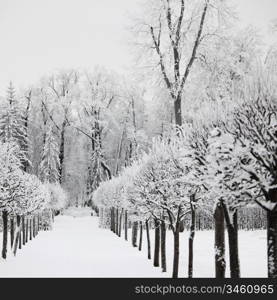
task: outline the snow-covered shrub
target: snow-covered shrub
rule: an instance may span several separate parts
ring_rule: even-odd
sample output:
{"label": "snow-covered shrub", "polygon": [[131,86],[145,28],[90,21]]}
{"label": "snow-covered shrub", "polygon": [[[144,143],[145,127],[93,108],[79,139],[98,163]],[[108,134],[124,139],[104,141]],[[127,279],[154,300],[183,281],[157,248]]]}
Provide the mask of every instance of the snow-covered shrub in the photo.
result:
{"label": "snow-covered shrub", "polygon": [[55,211],[59,211],[63,209],[67,206],[67,200],[68,198],[66,193],[64,189],[57,183],[45,183],[44,185],[47,190],[48,188],[48,190],[50,194],[50,199],[48,203],[47,202],[47,207]]}

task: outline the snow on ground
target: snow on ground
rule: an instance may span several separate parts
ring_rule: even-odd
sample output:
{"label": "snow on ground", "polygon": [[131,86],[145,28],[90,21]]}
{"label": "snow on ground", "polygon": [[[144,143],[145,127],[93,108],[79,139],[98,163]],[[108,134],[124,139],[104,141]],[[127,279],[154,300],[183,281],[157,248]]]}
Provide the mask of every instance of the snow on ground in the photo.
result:
{"label": "snow on ground", "polygon": [[92,209],[88,207],[70,207],[66,209],[62,212],[62,215],[70,216],[74,217],[78,217],[91,216],[92,214]]}
{"label": "snow on ground", "polygon": [[98,229],[98,217],[73,217],[64,215],[56,217],[55,223],[53,231],[41,231],[38,236],[23,247],[15,258],[10,255],[6,261],[0,260],[0,277],[148,277],[158,277],[160,274],[160,270],[153,268],[151,264],[136,249],[132,249],[126,242],[114,236],[109,230]]}
{"label": "snow on ground", "polygon": [[[239,231],[239,251],[241,267],[241,277],[267,277],[267,260],[266,256],[267,252],[266,241],[266,231],[261,230],[257,231]],[[194,243],[194,270],[193,277],[215,277],[214,256],[214,231],[196,231]],[[187,277],[188,271],[188,241],[189,233],[185,232],[180,235],[180,256],[179,277]],[[167,233],[167,252],[168,270],[170,276],[172,272],[173,250],[173,235],[169,230]],[[229,277],[229,267],[228,257],[229,259],[227,232],[226,233],[226,258],[227,262],[226,277]],[[154,240],[154,236],[152,232],[152,240]]]}
{"label": "snow on ground", "polygon": [[[76,214],[84,217],[72,217],[72,210],[70,215],[57,216],[53,231],[41,231],[39,235],[20,250],[15,258],[10,254],[7,260],[0,260],[0,277],[165,277],[170,277],[172,269],[172,254],[173,244],[172,233],[168,230],[167,237],[167,253],[168,273],[162,273],[160,268],[154,268],[151,261],[147,260],[146,247],[146,236],[144,231],[144,246],[141,253],[137,248],[133,248],[130,241],[125,241],[123,237],[119,238],[108,230],[98,228],[98,217],[85,216],[80,212]],[[266,231],[241,231],[239,235],[240,245],[241,269],[242,277],[266,277]],[[213,231],[195,232],[195,267],[194,277],[214,277]],[[180,237],[180,277],[187,277],[187,258],[188,232],[183,232]],[[152,250],[153,254],[154,231],[151,232]],[[130,238],[131,230],[128,231]]]}

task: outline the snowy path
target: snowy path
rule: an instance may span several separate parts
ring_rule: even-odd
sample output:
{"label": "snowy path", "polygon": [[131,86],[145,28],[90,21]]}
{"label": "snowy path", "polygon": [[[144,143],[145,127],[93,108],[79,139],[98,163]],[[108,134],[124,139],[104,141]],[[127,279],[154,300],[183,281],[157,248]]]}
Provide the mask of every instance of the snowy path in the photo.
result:
{"label": "snowy path", "polygon": [[[57,216],[53,231],[42,232],[19,251],[15,259],[10,253],[6,262],[0,259],[0,277],[156,277],[171,276],[173,253],[173,239],[170,230],[167,235],[167,257],[168,273],[162,273],[160,268],[154,268],[151,261],[147,260],[146,247],[146,236],[144,231],[143,242],[143,251],[139,252],[137,248],[131,247],[130,239],[127,243],[123,238],[119,238],[108,230],[98,229],[98,218],[89,216],[80,217],[64,216]],[[242,277],[266,277],[266,231],[239,231],[239,247]],[[214,277],[214,235],[213,231],[196,232],[195,241],[195,250],[194,277]],[[188,231],[180,234],[180,277],[185,277],[187,273],[187,251]],[[153,254],[153,244],[154,238],[152,229],[151,236]],[[228,248],[226,244],[226,258],[228,261]],[[227,261],[227,277],[229,275]]]}
{"label": "snowy path", "polygon": [[152,263],[145,258],[137,249],[133,248],[122,239],[118,238],[108,230],[102,230],[98,228],[98,218],[94,217],[82,217],[76,218],[68,216],[61,216],[56,218],[54,231],[40,232],[38,236],[27,244],[18,254],[16,258],[9,255],[7,261],[0,260],[0,277],[148,277],[161,277],[161,270],[152,267]]}

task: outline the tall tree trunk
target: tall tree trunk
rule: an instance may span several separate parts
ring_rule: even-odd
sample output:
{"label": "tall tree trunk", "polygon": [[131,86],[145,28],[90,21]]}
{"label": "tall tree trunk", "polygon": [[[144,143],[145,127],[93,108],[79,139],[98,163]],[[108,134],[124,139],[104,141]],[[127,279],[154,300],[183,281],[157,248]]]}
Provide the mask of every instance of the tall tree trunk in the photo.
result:
{"label": "tall tree trunk", "polygon": [[146,227],[147,241],[147,245],[148,259],[151,259],[151,244],[150,237],[149,226],[149,222],[147,219],[145,223]]}
{"label": "tall tree trunk", "polygon": [[122,226],[122,222],[123,214],[124,212],[122,207],[120,214],[119,221],[119,229],[118,236],[121,237]]}
{"label": "tall tree trunk", "polygon": [[181,101],[181,95],[178,95],[174,102],[175,121],[175,122],[177,126],[182,126],[182,118]]}
{"label": "tall tree trunk", "polygon": [[[22,249],[22,227],[21,225],[18,233],[19,237],[18,249]],[[21,221],[21,216],[20,219]]]}
{"label": "tall tree trunk", "polygon": [[[31,106],[31,102],[32,90],[29,90],[28,95],[24,97],[27,99],[27,105],[24,118],[23,117],[24,123],[24,129],[23,127],[24,133],[24,138],[28,138],[29,117],[30,108]],[[24,159],[22,166],[23,167],[23,171],[27,172],[29,166],[29,161],[26,159]],[[27,142],[22,148],[23,148],[22,150],[26,153],[24,154],[28,154],[29,146]]]}
{"label": "tall tree trunk", "polygon": [[63,177],[62,179],[63,173],[63,165],[64,159],[65,141],[65,130],[67,122],[65,119],[62,124],[61,131],[60,147],[59,152],[59,182],[62,183],[63,181]]}
{"label": "tall tree trunk", "polygon": [[112,229],[113,233],[116,233],[116,217],[115,219],[116,215],[115,212],[115,208],[113,207],[112,207]]}
{"label": "tall tree trunk", "polygon": [[116,209],[116,234],[118,237],[119,233],[119,211],[117,207]]}
{"label": "tall tree trunk", "polygon": [[14,218],[12,215],[10,218],[10,238],[11,250],[13,246],[14,236]]}
{"label": "tall tree trunk", "polygon": [[159,262],[160,246],[160,226],[159,221],[155,219],[155,238],[154,255],[154,259],[153,263],[155,267],[159,267]]}
{"label": "tall tree trunk", "polygon": [[173,271],[172,278],[178,278],[179,262],[179,227],[178,220],[176,226],[176,227],[173,233],[174,235],[174,249],[173,266]]}
{"label": "tall tree trunk", "polygon": [[134,223],[133,221],[132,232],[132,243],[133,247],[137,247],[137,241],[138,227],[138,223],[136,220]]}
{"label": "tall tree trunk", "polygon": [[16,226],[15,239],[13,247],[13,252],[14,256],[16,256],[17,250],[19,243],[20,239],[21,223],[20,225],[21,221],[21,217],[18,215],[16,215]]}
{"label": "tall tree trunk", "polygon": [[29,239],[32,240],[32,224],[33,226],[32,221],[32,217],[30,217],[29,222],[30,223],[29,230]]}
{"label": "tall tree trunk", "polygon": [[139,242],[139,246],[138,250],[141,251],[142,249],[142,244],[143,230],[143,224],[141,220],[140,223],[140,233]]}
{"label": "tall tree trunk", "polygon": [[35,232],[36,234],[36,226],[35,217],[34,215],[32,223],[33,225],[33,230],[32,235],[33,233],[33,238],[37,237],[36,236]]}
{"label": "tall tree trunk", "polygon": [[26,226],[25,230],[26,228],[25,237],[25,243],[28,243],[28,234],[29,230],[28,232],[29,226],[29,220],[27,216],[26,221]]}
{"label": "tall tree trunk", "polygon": [[277,212],[268,211],[267,214],[267,237],[268,257],[268,277],[271,278],[277,278]]}
{"label": "tall tree trunk", "polygon": [[166,227],[165,222],[166,221],[162,220],[161,225],[161,257],[161,262],[162,272],[166,272],[167,268],[166,267]]}
{"label": "tall tree trunk", "polygon": [[[191,278],[193,277],[193,245],[195,233],[195,208],[193,204],[191,203],[190,202],[191,214],[191,223],[190,228],[189,245],[189,249],[188,266],[188,277]],[[194,200],[194,195],[193,197],[193,202]]]}
{"label": "tall tree trunk", "polygon": [[40,215],[38,215],[37,218],[37,223],[38,221],[37,226],[37,235],[40,230]]}
{"label": "tall tree trunk", "polygon": [[128,241],[128,212],[129,211],[125,210],[125,224],[124,228],[125,232],[125,240]]}
{"label": "tall tree trunk", "polygon": [[215,209],[214,213],[215,235],[215,274],[216,278],[225,278],[225,271],[226,267],[225,256],[225,232],[224,217],[224,213],[222,205],[220,202],[218,202]]}
{"label": "tall tree trunk", "polygon": [[110,230],[113,231],[113,208],[111,208],[110,211]]}
{"label": "tall tree trunk", "polygon": [[117,151],[116,159],[115,170],[115,175],[117,175],[119,171],[119,163],[121,156],[122,150],[122,146],[126,130],[126,125],[127,119],[126,117],[124,124],[120,140]]}
{"label": "tall tree trunk", "polygon": [[6,259],[7,255],[7,250],[8,234],[8,213],[5,209],[2,213],[3,229],[3,236],[2,253],[2,258],[5,259]]}
{"label": "tall tree trunk", "polygon": [[183,220],[181,221],[180,222],[179,229],[179,233],[180,233],[184,232],[185,228],[185,221]]}
{"label": "tall tree trunk", "polygon": [[26,234],[25,225],[25,218],[26,217],[22,216],[22,244],[25,245],[26,239],[25,232]]}
{"label": "tall tree trunk", "polygon": [[231,278],[240,278],[240,267],[238,249],[238,234],[237,215],[237,211],[233,212],[232,218],[233,220],[233,223],[230,218],[229,212],[226,205],[223,202],[223,207],[225,219],[227,227],[229,246],[229,252],[230,270],[230,274]]}

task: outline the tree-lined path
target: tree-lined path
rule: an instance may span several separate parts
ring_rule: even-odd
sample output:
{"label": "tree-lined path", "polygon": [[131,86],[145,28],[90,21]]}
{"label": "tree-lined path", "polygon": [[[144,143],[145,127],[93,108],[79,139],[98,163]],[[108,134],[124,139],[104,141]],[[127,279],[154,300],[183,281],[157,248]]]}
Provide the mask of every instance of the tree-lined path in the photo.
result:
{"label": "tree-lined path", "polygon": [[[131,236],[131,228],[128,232],[128,241],[123,240],[125,236],[117,237],[109,229],[102,229],[98,227],[99,218],[90,216],[91,210],[87,208],[70,208],[61,216],[56,216],[52,231],[39,231],[39,235],[22,248],[15,257],[9,252],[6,260],[0,259],[0,277],[171,277],[173,256],[173,239],[171,235],[167,235],[167,248],[168,270],[163,274],[160,267],[153,267],[153,261],[147,259],[147,249],[146,234],[143,235],[142,251],[138,251],[138,247],[132,247]],[[241,230],[239,234],[242,272],[242,277],[266,277],[267,273],[266,262],[266,234],[265,230],[251,231]],[[195,277],[214,277],[214,261],[213,257],[214,249],[213,231],[197,231],[195,242]],[[187,240],[189,232],[185,231],[180,236],[180,277],[186,277],[187,263]],[[154,230],[150,230],[150,237],[153,244],[154,238]],[[249,244],[254,246],[249,248]],[[153,256],[153,247],[151,252]]]}
{"label": "tree-lined path", "polygon": [[53,231],[41,231],[38,237],[34,239],[19,252],[15,259],[11,253],[6,261],[1,260],[0,269],[0,277],[158,277],[162,276],[160,269],[153,268],[151,262],[146,260],[144,256],[135,249],[127,246],[126,242],[113,236],[109,230],[98,229],[98,218],[89,216],[83,217],[58,216],[55,221]]}

